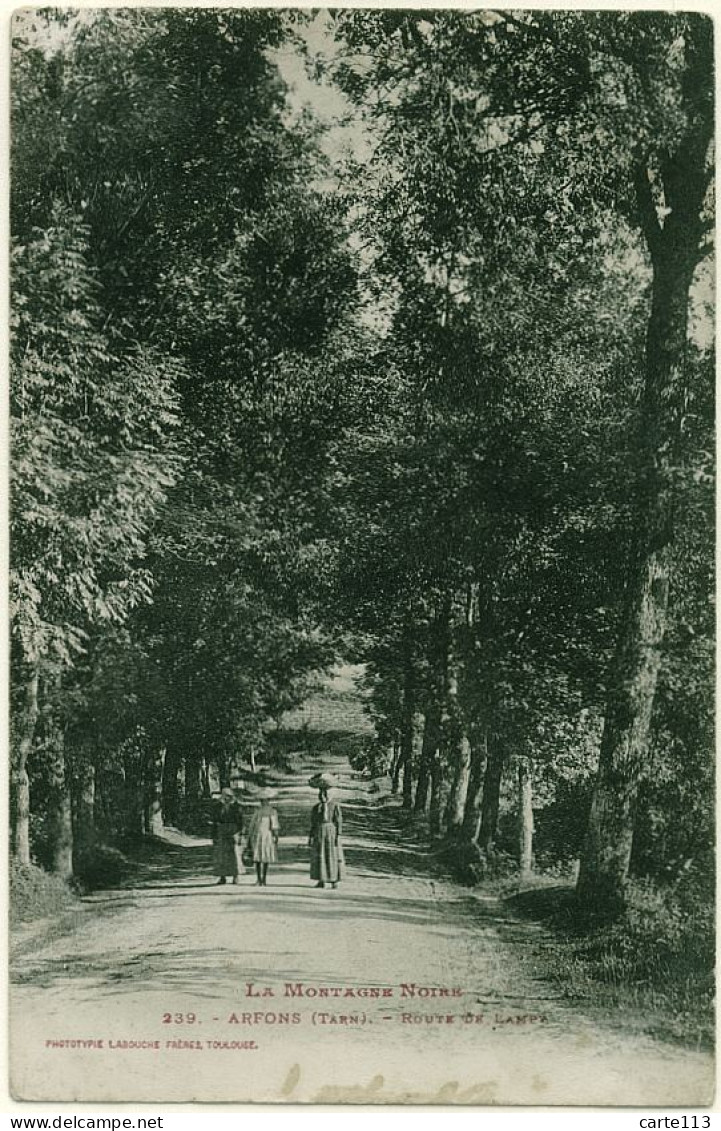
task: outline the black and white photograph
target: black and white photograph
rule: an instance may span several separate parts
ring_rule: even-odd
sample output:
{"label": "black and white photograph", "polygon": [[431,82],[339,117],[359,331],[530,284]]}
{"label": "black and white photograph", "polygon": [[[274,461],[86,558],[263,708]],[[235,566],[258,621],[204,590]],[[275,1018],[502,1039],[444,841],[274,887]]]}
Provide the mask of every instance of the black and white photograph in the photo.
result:
{"label": "black and white photograph", "polygon": [[9,1091],[16,1103],[95,1103],[707,1108],[714,1099],[715,819],[714,23],[703,10],[417,7],[92,6],[19,8],[12,16],[10,159],[10,383]]}

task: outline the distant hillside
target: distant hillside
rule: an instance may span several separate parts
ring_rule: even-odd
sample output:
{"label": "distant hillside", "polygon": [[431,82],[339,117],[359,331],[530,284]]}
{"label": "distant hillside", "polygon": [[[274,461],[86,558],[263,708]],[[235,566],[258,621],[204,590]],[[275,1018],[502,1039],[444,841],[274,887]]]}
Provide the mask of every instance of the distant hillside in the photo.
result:
{"label": "distant hillside", "polygon": [[283,715],[280,726],[285,730],[294,730],[304,728],[311,731],[342,731],[369,735],[373,733],[372,723],[363,708],[363,695],[357,684],[363,673],[363,665],[343,665],[336,668],[326,680],[322,689],[313,694],[298,708]]}

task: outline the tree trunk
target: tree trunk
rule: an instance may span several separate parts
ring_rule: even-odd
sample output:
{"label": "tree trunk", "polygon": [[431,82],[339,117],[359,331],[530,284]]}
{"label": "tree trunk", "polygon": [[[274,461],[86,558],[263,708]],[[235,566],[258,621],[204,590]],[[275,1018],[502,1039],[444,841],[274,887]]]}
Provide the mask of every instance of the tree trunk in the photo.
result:
{"label": "tree trunk", "polygon": [[431,837],[439,837],[443,826],[444,795],[443,768],[440,761],[440,754],[436,754],[430,769],[430,808],[428,814],[428,825]]}
{"label": "tree trunk", "polygon": [[96,840],[95,809],[96,783],[95,766],[86,759],[81,758],[76,765],[73,776],[74,812],[74,845],[76,854],[92,847]]}
{"label": "tree trunk", "polygon": [[487,757],[487,745],[485,736],[481,739],[473,737],[471,743],[471,759],[468,788],[461,832],[464,840],[472,844],[476,844],[479,838],[481,822],[481,810],[484,775]]}
{"label": "tree trunk", "polygon": [[131,843],[139,841],[142,837],[144,832],[144,810],[142,786],[142,769],[141,756],[137,747],[133,747],[126,754],[123,767],[124,775],[123,787],[124,801],[123,828],[122,835],[124,840]]}
{"label": "tree trunk", "polygon": [[48,806],[48,821],[50,837],[51,871],[65,880],[71,880],[73,873],[73,837],[71,797],[69,776],[66,765],[64,735],[59,730],[53,737],[53,748],[50,772]]}
{"label": "tree trunk", "polygon": [[12,831],[12,854],[16,861],[23,865],[29,865],[31,861],[30,836],[30,799],[29,776],[25,767],[21,769],[14,769],[12,775],[12,793],[11,797],[13,818]]}
{"label": "tree trunk", "polygon": [[488,754],[485,768],[481,809],[481,820],[478,838],[478,843],[481,849],[486,852],[492,850],[497,834],[500,800],[500,790],[504,765],[504,751],[496,739],[488,747]]}
{"label": "tree trunk", "polygon": [[[413,810],[415,814],[424,814],[428,804],[430,784],[430,766],[428,761],[424,759],[424,752],[422,748],[421,760],[419,767],[413,804]],[[425,742],[425,726],[424,728],[424,744]]]}
{"label": "tree trunk", "polygon": [[528,879],[532,872],[532,864],[534,821],[531,764],[527,758],[521,758],[519,762],[518,775],[519,794],[518,799],[519,864],[520,876],[522,881]]}
{"label": "tree trunk", "polygon": [[419,770],[414,801],[414,812],[418,814],[425,813],[428,805],[432,766],[437,754],[440,740],[440,727],[441,713],[440,708],[436,703],[426,709]]}
{"label": "tree trunk", "polygon": [[110,790],[107,776],[99,767],[95,772],[95,788],[94,811],[96,830],[101,837],[111,837],[114,831],[114,824],[111,812]]}
{"label": "tree trunk", "polygon": [[411,744],[410,749],[406,748],[403,759],[403,800],[402,804],[404,809],[410,811],[413,807],[413,753]]}
{"label": "tree trunk", "polygon": [[403,769],[403,808],[407,810],[413,809],[413,757],[415,702],[415,690],[410,637],[410,630],[407,630],[404,640],[403,651],[404,678],[401,717],[401,761]]}
{"label": "tree trunk", "polygon": [[201,783],[202,797],[207,800],[211,795],[210,772],[210,762],[208,758],[204,757],[201,762]]}
{"label": "tree trunk", "polygon": [[39,710],[38,703],[38,686],[39,680],[37,666],[32,666],[24,688],[23,707],[18,720],[16,740],[13,744],[14,754],[11,783],[12,829],[11,843],[13,856],[20,864],[29,865],[31,861],[29,820],[30,816],[30,795],[27,765],[32,750]]}
{"label": "tree trunk", "polygon": [[[434,764],[438,768],[439,750],[443,737],[443,722],[448,692],[448,663],[450,642],[449,633],[451,609],[451,599],[446,596],[441,603],[430,629],[428,647],[429,683],[420,760],[419,776],[414,806],[415,813],[424,813],[428,805],[428,795],[432,782]],[[438,797],[435,798],[434,811],[438,809]]]}
{"label": "tree trunk", "polygon": [[162,782],[162,806],[163,824],[176,827],[180,818],[180,797],[179,774],[181,760],[177,747],[173,744],[165,752]]}
{"label": "tree trunk", "polygon": [[224,752],[217,757],[218,779],[220,788],[231,787],[232,768],[232,760]]}
{"label": "tree trunk", "polygon": [[651,310],[646,341],[644,397],[638,444],[640,458],[637,492],[636,542],[631,566],[628,602],[608,682],[607,702],[598,771],[577,887],[578,899],[613,916],[624,907],[633,833],[633,817],[638,784],[647,765],[650,729],[666,622],[678,444],[683,409],[689,294],[703,232],[702,209],[711,173],[707,160],[713,129],[713,36],[711,20],[700,18],[689,24],[683,40],[686,68],[681,90],[689,125],[674,153],[663,158],[659,171],[667,215],[660,225],[647,168],[638,167],[635,184],[639,219],[648,245],[653,269]]}
{"label": "tree trunk", "polygon": [[163,780],[163,774],[166,751],[164,747],[149,748],[146,752],[144,770],[144,791],[145,795],[144,818],[144,831],[147,836],[159,836],[163,830],[162,790]]}
{"label": "tree trunk", "polygon": [[454,641],[454,646],[448,650],[447,657],[446,697],[447,713],[444,728],[444,744],[448,752],[448,760],[452,775],[445,817],[446,832],[452,837],[458,835],[462,825],[469,782],[471,756],[470,745],[464,732],[462,714],[459,696],[459,681],[461,673],[461,664]]}
{"label": "tree trunk", "polygon": [[446,829],[450,836],[459,836],[463,825],[466,803],[470,781],[471,757],[471,749],[469,741],[465,735],[460,735],[454,751],[454,774],[448,801]]}
{"label": "tree trunk", "polygon": [[393,755],[391,767],[391,791],[393,795],[397,795],[399,791],[401,763],[401,757],[400,742],[396,739],[393,746]]}
{"label": "tree trunk", "polygon": [[184,761],[185,770],[184,826],[187,831],[194,831],[198,828],[201,810],[201,800],[203,793],[202,770],[202,758],[198,752],[186,753]]}
{"label": "tree trunk", "polygon": [[647,759],[650,726],[663,638],[665,630],[668,587],[668,565],[666,555],[653,554],[649,560],[637,616],[630,615],[616,657],[616,672],[612,674],[601,745],[599,767],[592,800],[577,889],[579,900],[611,916],[623,910],[632,847],[635,803],[640,776]]}

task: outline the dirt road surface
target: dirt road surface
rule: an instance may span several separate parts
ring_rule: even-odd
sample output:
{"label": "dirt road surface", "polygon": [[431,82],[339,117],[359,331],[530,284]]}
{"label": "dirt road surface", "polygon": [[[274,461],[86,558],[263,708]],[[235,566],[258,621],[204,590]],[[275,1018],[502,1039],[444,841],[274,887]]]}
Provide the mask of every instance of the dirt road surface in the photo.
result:
{"label": "dirt road surface", "polygon": [[433,857],[404,839],[395,810],[375,804],[345,771],[345,788],[339,791],[346,819],[347,876],[337,890],[317,890],[308,878],[307,827],[314,796],[300,776],[287,775],[280,785],[278,804],[282,825],[281,858],[264,890],[247,874],[237,886],[215,887],[209,842],[178,836],[137,873],[131,888],[89,896],[70,930],[27,929],[16,937],[11,989],[11,1075],[15,1098],[56,1101],[456,1103],[484,1104],[685,1106],[711,1102],[714,1064],[710,1056],[623,1032],[622,1019],[605,1024],[589,1017],[526,960],[537,926],[508,918],[495,898],[460,888],[439,876]]}

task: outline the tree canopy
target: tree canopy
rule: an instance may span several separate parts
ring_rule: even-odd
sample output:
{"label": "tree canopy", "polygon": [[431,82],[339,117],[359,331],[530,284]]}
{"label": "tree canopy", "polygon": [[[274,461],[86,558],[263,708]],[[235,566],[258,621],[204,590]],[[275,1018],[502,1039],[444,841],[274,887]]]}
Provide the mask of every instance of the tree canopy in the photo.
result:
{"label": "tree canopy", "polygon": [[[359,761],[390,773],[405,807],[469,877],[484,873],[504,854],[530,865],[529,830],[509,831],[534,790],[538,862],[581,860],[579,896],[613,914],[622,909],[633,874],[709,885],[712,811],[713,365],[708,328],[713,112],[712,21],[693,13],[229,10],[188,8],[19,13],[13,46],[11,489],[14,852],[71,875],[93,837],[123,840],[166,822],[196,828],[209,790],[271,754],[271,732],[337,661],[365,664],[364,695],[377,735]],[[347,122],[329,124],[284,78],[283,56],[319,90],[331,91]]]}

